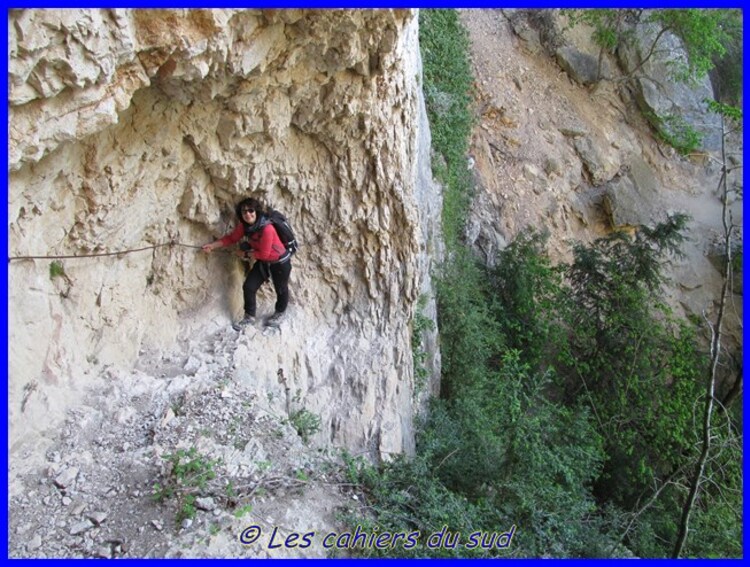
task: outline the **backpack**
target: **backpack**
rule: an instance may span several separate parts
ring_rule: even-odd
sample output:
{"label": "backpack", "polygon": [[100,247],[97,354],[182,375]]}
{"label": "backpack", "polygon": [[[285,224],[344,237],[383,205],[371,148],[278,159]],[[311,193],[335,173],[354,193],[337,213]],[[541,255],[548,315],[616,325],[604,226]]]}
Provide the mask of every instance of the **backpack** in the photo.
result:
{"label": "backpack", "polygon": [[294,232],[286,217],[280,212],[274,209],[269,208],[266,214],[273,225],[281,241],[289,253],[293,255],[299,249],[299,244],[296,239]]}

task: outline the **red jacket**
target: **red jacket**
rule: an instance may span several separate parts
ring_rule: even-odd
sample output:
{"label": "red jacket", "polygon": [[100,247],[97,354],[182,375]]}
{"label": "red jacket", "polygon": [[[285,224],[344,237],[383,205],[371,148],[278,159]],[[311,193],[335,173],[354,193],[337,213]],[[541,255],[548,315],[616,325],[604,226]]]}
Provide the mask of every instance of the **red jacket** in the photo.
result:
{"label": "red jacket", "polygon": [[[274,262],[278,260],[286,253],[286,249],[273,226],[270,222],[261,229],[251,234],[247,240],[254,254],[254,259],[265,262]],[[233,231],[220,239],[223,246],[227,246],[235,243],[241,240],[244,235],[244,224],[240,222]]]}

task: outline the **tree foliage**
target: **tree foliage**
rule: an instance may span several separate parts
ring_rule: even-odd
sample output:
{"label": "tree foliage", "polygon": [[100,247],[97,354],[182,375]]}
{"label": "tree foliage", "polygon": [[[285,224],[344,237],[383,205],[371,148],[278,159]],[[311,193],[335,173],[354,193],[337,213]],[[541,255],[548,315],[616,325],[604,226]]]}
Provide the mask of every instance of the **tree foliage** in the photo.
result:
{"label": "tree foliage", "polygon": [[[681,38],[688,59],[684,63],[678,59],[673,59],[674,77],[679,80],[690,81],[704,77],[728,52],[728,46],[732,45],[741,34],[741,12],[737,10],[707,9],[664,9],[648,10],[632,9],[600,9],[574,10],[570,12],[571,24],[585,23],[593,27],[593,40],[604,50],[612,54],[624,46],[637,46],[642,55],[634,70],[639,70],[657,51],[666,34],[671,33]],[[650,45],[637,45],[638,40],[635,31],[639,26],[651,26],[655,29]]]}
{"label": "tree foliage", "polygon": [[470,171],[465,167],[470,134],[473,120],[470,110],[471,90],[473,81],[468,54],[469,39],[466,30],[460,25],[456,10],[420,10],[420,46],[423,62],[425,100],[431,128],[432,144],[435,155],[433,162],[433,172],[445,187],[443,210],[444,239],[450,243],[458,243],[465,221],[465,215],[471,195]]}
{"label": "tree foliage", "polygon": [[[693,325],[676,319],[661,302],[664,263],[678,253],[688,218],[676,215],[653,227],[641,227],[634,237],[616,233],[587,245],[577,244],[572,263],[553,267],[545,253],[545,238],[537,232],[524,233],[499,255],[494,270],[485,270],[466,256],[457,256],[442,280],[439,294],[445,387],[420,428],[416,460],[386,466],[377,477],[378,490],[370,494],[384,510],[378,516],[378,529],[395,529],[394,517],[412,514],[411,526],[440,530],[442,520],[454,530],[502,531],[512,524],[525,527],[515,536],[513,551],[486,550],[479,556],[507,556],[602,557],[622,554],[621,543],[640,557],[667,557],[676,533],[686,465],[696,453],[696,414],[701,396],[700,376],[706,369],[706,358],[698,346]],[[690,543],[686,553],[726,556],[737,552],[733,538],[741,527],[738,514],[742,486],[736,429],[727,424],[722,430],[724,451],[710,465],[717,490],[706,492],[693,522],[712,536],[701,533],[702,548]],[[479,551],[418,549],[408,556],[475,556]]]}
{"label": "tree foliage", "polygon": [[[442,361],[442,387],[419,426],[414,459],[397,458],[377,468],[350,460],[350,481],[361,488],[366,508],[349,520],[371,531],[418,532],[423,536],[416,547],[361,551],[365,555],[420,557],[668,557],[677,532],[687,467],[697,454],[699,437],[695,422],[701,395],[698,377],[705,371],[706,357],[697,343],[694,325],[676,318],[662,302],[663,267],[679,250],[689,219],[678,214],[653,227],[640,227],[634,236],[616,233],[589,244],[575,244],[573,262],[556,266],[548,259],[544,234],[533,230],[521,234],[496,257],[493,270],[479,264],[459,239],[470,188],[463,161],[441,149],[447,179],[454,183],[456,213],[443,218],[454,225],[454,237],[446,240],[448,260],[439,275],[438,306]],[[706,463],[707,486],[701,493],[692,519],[696,534],[687,543],[685,555],[731,557],[741,554],[742,507],[741,440],[738,414],[716,412],[716,451]],[[503,533],[513,525],[518,528],[509,549],[474,549],[425,546],[425,537],[445,528],[466,538],[470,532]],[[459,53],[437,49],[441,34],[452,34],[458,22],[442,10],[422,10],[425,66],[453,67],[438,54],[460,57]],[[433,108],[430,118],[434,131],[453,123]],[[669,25],[688,25],[674,18]]]}
{"label": "tree foliage", "polygon": [[[664,53],[665,40],[671,34],[679,38],[684,49],[684,56],[676,51],[667,62],[673,80],[694,84],[709,73],[712,80],[715,98],[725,104],[740,105],[742,98],[742,12],[736,9],[626,9],[602,9],[570,10],[568,14],[571,27],[583,23],[593,27],[592,38],[600,48],[597,83],[600,79],[604,53],[614,54],[624,50],[637,54],[624,80],[641,75],[644,67],[657,53]],[[646,117],[655,128],[661,138],[685,156],[701,146],[703,135],[679,114],[657,116],[647,111]],[[637,33],[638,28],[646,28],[650,32],[642,34]],[[662,77],[649,77],[657,82]]]}
{"label": "tree foliage", "polygon": [[687,54],[687,65],[680,66],[677,72],[678,77],[688,81],[703,77],[715,66],[715,61],[721,59],[727,52],[726,45],[732,40],[727,31],[726,24],[730,18],[735,18],[738,13],[735,9],[731,11],[714,9],[664,9],[651,12],[647,20],[659,24],[661,28],[672,32],[681,39]]}
{"label": "tree foliage", "polygon": [[561,301],[561,285],[565,270],[554,266],[544,252],[548,235],[535,230],[528,230],[518,235],[498,257],[495,267],[489,270],[487,275],[490,298],[490,307],[493,319],[498,322],[501,328],[503,347],[520,352],[521,359],[533,368],[544,371],[543,362],[549,358],[549,353],[560,343],[562,336],[557,310]]}
{"label": "tree foliage", "polygon": [[682,460],[691,447],[692,410],[699,393],[697,378],[703,365],[690,327],[675,320],[659,299],[662,282],[662,267],[666,256],[677,253],[687,219],[683,216],[674,216],[653,228],[642,227],[634,238],[617,233],[586,246],[579,244],[574,247],[574,260],[567,273],[570,284],[569,326],[570,338],[561,355],[561,374],[566,377],[566,391],[576,400],[586,400],[598,417],[600,433],[604,436],[609,460],[597,484],[598,492],[624,508],[632,507],[654,479],[668,475]]}

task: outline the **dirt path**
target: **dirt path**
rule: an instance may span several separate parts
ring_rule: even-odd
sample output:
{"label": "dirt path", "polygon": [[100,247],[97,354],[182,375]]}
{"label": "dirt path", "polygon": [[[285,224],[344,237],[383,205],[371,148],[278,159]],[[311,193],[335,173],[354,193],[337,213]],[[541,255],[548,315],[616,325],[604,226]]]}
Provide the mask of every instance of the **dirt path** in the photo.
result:
{"label": "dirt path", "polygon": [[[27,467],[21,459],[10,463],[9,556],[43,558],[150,558],[165,557],[204,558],[327,557],[319,537],[307,548],[268,547],[275,527],[280,538],[296,532],[324,534],[339,527],[336,514],[355,501],[338,487],[338,453],[308,446],[290,420],[273,412],[238,375],[233,361],[235,351],[251,339],[230,329],[223,329],[171,352],[144,352],[134,370],[102,369],[107,387],[91,392],[71,414],[46,456],[46,465],[40,469]],[[262,536],[253,544],[242,544],[240,534],[256,525]],[[193,467],[193,472],[178,473],[176,465]],[[189,493],[197,498],[192,504],[185,498]]]}

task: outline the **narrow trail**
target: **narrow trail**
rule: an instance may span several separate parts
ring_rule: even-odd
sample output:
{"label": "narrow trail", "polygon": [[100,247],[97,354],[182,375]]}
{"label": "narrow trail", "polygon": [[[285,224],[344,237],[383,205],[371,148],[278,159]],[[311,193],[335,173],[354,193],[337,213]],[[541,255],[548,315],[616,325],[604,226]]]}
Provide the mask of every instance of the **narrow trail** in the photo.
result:
{"label": "narrow trail", "polygon": [[[14,459],[9,469],[9,556],[41,558],[202,558],[327,557],[318,540],[308,549],[269,549],[267,545],[244,545],[238,538],[250,526],[259,526],[265,539],[277,527],[279,533],[334,531],[339,527],[335,514],[354,501],[336,474],[339,454],[306,444],[290,419],[258,396],[236,368],[236,350],[252,348],[252,335],[223,328],[170,352],[144,352],[132,371],[107,367],[101,369],[104,386],[91,391],[70,415],[46,454],[43,468],[27,467],[23,458]],[[195,451],[195,456],[181,461],[209,467],[214,476],[202,489],[187,476],[179,487],[171,474],[177,453]],[[184,518],[185,495],[180,490],[190,491],[199,497],[192,506],[193,518]],[[154,498],[160,488],[177,490],[160,501]]]}

